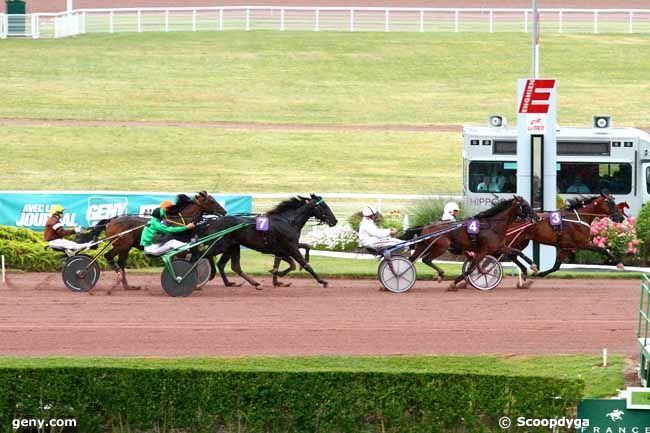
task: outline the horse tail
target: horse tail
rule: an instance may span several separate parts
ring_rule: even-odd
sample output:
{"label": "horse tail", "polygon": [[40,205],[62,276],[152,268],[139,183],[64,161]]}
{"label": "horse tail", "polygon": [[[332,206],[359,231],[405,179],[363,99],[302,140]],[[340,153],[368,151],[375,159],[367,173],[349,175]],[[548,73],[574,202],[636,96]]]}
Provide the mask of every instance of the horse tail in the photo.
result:
{"label": "horse tail", "polygon": [[93,226],[92,226],[88,232],[79,234],[79,241],[84,243],[89,242],[96,242],[102,232],[106,230],[106,226],[111,220],[109,217],[108,219],[104,219],[98,222]]}
{"label": "horse tail", "polygon": [[398,239],[403,240],[410,240],[414,238],[415,236],[419,236],[421,233],[423,229],[422,227],[417,227],[413,228],[410,228],[405,231],[402,235],[398,237]]}

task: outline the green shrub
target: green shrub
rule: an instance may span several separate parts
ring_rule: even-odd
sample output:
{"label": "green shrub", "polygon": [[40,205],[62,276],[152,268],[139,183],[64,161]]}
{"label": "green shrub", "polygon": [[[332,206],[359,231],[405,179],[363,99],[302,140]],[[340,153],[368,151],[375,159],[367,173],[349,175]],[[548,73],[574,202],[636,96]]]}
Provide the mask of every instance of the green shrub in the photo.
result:
{"label": "green shrub", "polygon": [[[431,199],[418,200],[412,205],[408,207],[407,212],[409,216],[409,225],[412,227],[422,227],[441,219],[445,205],[450,201],[448,200],[429,198]],[[458,202],[460,209],[459,218],[464,218],[464,212],[461,204]]]}
{"label": "green shrub", "polygon": [[[0,226],[0,255],[5,255],[6,265],[9,269],[21,270],[31,272],[57,272],[61,270],[65,258],[62,253],[47,248],[47,243],[43,240],[42,233],[32,231],[28,229],[18,229],[6,226]],[[127,268],[135,269],[161,265],[156,260],[146,257],[142,251],[131,249],[127,263]],[[111,269],[103,255],[97,260],[103,270]],[[84,253],[94,256],[99,250],[91,250]]]}
{"label": "green shrub", "polygon": [[646,202],[642,207],[637,218],[636,224],[636,228],[637,234],[638,239],[642,241],[641,250],[641,254],[644,263],[648,263],[650,259],[650,202]]}
{"label": "green shrub", "polygon": [[194,433],[209,432],[334,432],[338,433],[379,432],[409,433],[458,431],[471,432],[501,431],[495,423],[501,416],[543,418],[570,416],[582,395],[584,384],[581,380],[526,376],[446,373],[348,371],[269,371],[206,370],[179,367],[165,368],[149,366],[145,363],[140,368],[94,367],[0,368],[0,423],[8,432],[13,418],[76,418],[78,432],[105,432],[125,424],[130,431],[190,431]]}

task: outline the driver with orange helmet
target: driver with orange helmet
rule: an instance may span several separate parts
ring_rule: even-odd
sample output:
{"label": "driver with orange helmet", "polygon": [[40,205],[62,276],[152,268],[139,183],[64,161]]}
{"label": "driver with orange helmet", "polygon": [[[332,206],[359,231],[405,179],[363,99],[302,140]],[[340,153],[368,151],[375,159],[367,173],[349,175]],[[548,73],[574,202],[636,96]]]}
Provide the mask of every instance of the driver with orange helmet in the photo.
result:
{"label": "driver with orange helmet", "polygon": [[195,228],[195,224],[191,223],[184,225],[170,226],[165,214],[173,205],[172,201],[166,200],[161,202],[159,207],[153,211],[152,216],[142,233],[140,245],[144,247],[145,253],[158,256],[170,250],[186,245],[186,243],[173,238],[173,234],[182,232]]}

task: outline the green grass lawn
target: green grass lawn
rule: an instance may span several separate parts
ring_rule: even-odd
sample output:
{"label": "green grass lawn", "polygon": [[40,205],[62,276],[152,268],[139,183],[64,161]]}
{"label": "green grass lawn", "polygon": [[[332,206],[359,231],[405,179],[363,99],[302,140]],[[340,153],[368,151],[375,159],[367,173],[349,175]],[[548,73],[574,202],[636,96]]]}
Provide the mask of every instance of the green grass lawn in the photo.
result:
{"label": "green grass lawn", "polygon": [[[58,40],[8,40],[2,42],[3,78],[0,82],[0,117],[98,119],[158,119],[208,121],[212,120],[373,124],[484,123],[489,114],[503,114],[514,120],[516,80],[530,74],[530,35],[522,33],[382,33],[235,31],[195,33],[98,34]],[[607,35],[567,34],[543,34],[541,45],[541,76],[559,79],[558,118],[561,125],[590,123],[592,114],[611,114],[617,125],[647,126],[650,112],[650,81],[646,79],[650,64],[650,35],[611,34]]]}
{"label": "green grass lawn", "polygon": [[[322,276],[328,278],[364,278],[377,279],[378,260],[358,260],[343,258],[336,258],[312,255],[309,260],[313,268]],[[246,249],[242,254],[242,267],[245,272],[251,275],[269,277],[273,262],[273,256],[265,255]],[[576,271],[561,271],[551,274],[548,278],[577,278],[640,279],[640,274],[636,272],[628,272],[614,271],[610,272]],[[434,270],[421,263],[416,263],[417,276],[419,280],[432,280],[436,274]],[[460,275],[460,265],[452,264],[438,264],[444,270],[446,279],[451,279]],[[163,268],[151,268],[129,271],[133,272],[146,272],[159,273]],[[305,271],[296,270],[289,275],[310,278],[312,277]],[[505,276],[513,275],[509,267],[503,270]],[[228,264],[227,271],[231,270]],[[285,267],[284,262],[281,267]]]}
{"label": "green grass lawn", "polygon": [[0,136],[0,189],[172,191],[194,191],[204,189],[217,192],[287,192],[300,191],[381,192],[426,194],[433,192],[459,192],[461,182],[460,133],[332,132],[268,131],[262,132],[209,129],[159,128],[49,127],[4,127]]}
{"label": "green grass lawn", "polygon": [[608,367],[602,368],[598,357],[581,355],[577,356],[545,356],[504,358],[492,356],[407,356],[373,357],[330,356],[312,357],[271,357],[152,359],[130,358],[0,358],[0,368],[20,368],[97,367],[149,369],[147,368],[166,368],[249,371],[367,371],[390,372],[430,372],[521,375],[532,376],[548,376],[568,378],[581,378],[586,382],[585,397],[592,398],[609,396],[615,394],[617,389],[624,386],[623,374],[624,360],[623,356],[610,356]]}

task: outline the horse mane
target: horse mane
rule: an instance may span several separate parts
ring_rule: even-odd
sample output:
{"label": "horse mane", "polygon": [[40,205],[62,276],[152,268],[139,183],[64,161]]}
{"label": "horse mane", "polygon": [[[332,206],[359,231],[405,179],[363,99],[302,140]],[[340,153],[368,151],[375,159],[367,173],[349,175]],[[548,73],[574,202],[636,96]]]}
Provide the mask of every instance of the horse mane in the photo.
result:
{"label": "horse mane", "polygon": [[168,214],[175,213],[179,213],[184,209],[190,204],[194,201],[188,196],[184,194],[179,194],[176,199],[176,203],[172,206],[166,211]]}
{"label": "horse mane", "polygon": [[566,202],[565,208],[568,210],[573,210],[581,208],[588,204],[592,203],[594,201],[600,197],[601,196],[594,196],[587,198],[583,199],[579,198],[573,199],[568,199]]}
{"label": "horse mane", "polygon": [[298,209],[304,205],[305,203],[303,200],[297,197],[293,197],[281,202],[272,209],[265,213],[268,215],[275,215],[283,213],[288,210]]}
{"label": "horse mane", "polygon": [[494,216],[509,208],[512,204],[512,200],[501,200],[495,205],[491,208],[477,214],[471,218],[489,218]]}

